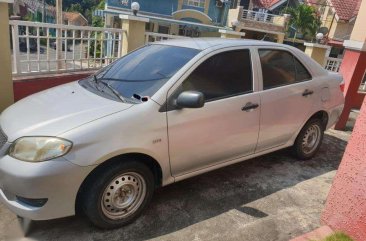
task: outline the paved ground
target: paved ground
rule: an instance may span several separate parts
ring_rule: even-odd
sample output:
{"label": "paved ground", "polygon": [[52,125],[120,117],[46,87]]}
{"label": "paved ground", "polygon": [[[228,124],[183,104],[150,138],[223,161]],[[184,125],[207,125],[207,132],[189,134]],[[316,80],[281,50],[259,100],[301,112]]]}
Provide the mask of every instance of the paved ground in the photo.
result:
{"label": "paved ground", "polygon": [[0,240],[20,239],[25,240],[76,240],[80,241],[89,240],[144,240],[148,239],[161,240],[247,240],[252,241],[287,240],[320,226],[319,217],[336,170],[341,159],[349,136],[349,132],[338,132],[330,129],[326,134],[320,153],[314,159],[307,161],[298,161],[293,159],[287,150],[281,151],[234,165],[177,183],[158,190],[145,214],[134,223],[126,227],[111,231],[103,231],[94,227],[83,217],[73,217],[56,220],[32,223],[28,238],[19,238],[20,233],[15,215],[0,205]]}

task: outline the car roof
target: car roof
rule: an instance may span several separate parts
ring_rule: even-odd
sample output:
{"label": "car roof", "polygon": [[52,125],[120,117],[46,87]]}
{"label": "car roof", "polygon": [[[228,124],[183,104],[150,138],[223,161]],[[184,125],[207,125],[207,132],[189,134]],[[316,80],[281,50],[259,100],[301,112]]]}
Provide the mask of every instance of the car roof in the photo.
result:
{"label": "car roof", "polygon": [[308,66],[311,70],[313,76],[327,75],[329,73],[325,69],[302,51],[294,47],[288,45],[282,44],[267,41],[244,39],[229,39],[208,37],[206,38],[185,38],[173,39],[155,42],[150,44],[165,45],[197,49],[202,51],[206,49],[218,47],[221,48],[241,46],[245,47],[246,46],[257,46],[270,47],[281,47],[290,50],[294,53],[296,53],[296,56],[300,58],[303,63],[306,62]]}
{"label": "car roof", "polygon": [[218,38],[208,37],[206,38],[185,38],[173,39],[162,41],[156,42],[153,44],[166,45],[181,47],[192,48],[202,50],[209,48],[219,46],[224,47],[239,46],[237,45],[244,46],[282,46],[284,45],[266,41],[255,40],[243,39],[230,39]]}

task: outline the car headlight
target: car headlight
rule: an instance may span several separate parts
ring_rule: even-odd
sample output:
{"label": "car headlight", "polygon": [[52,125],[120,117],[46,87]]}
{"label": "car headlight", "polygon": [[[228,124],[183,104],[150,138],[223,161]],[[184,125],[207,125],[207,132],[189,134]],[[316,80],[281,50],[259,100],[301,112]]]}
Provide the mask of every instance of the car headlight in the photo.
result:
{"label": "car headlight", "polygon": [[23,137],[16,140],[11,146],[9,150],[9,155],[14,158],[24,161],[33,162],[40,162],[45,161],[59,157],[64,155],[68,153],[72,146],[72,142],[64,139],[53,137]]}

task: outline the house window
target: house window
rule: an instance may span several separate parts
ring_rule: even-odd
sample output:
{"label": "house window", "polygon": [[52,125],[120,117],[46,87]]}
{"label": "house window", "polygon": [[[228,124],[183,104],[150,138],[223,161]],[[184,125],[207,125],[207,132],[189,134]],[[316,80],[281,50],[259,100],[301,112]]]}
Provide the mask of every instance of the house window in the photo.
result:
{"label": "house window", "polygon": [[169,28],[170,27],[166,26],[159,25],[158,29],[158,33],[167,34],[169,34]]}
{"label": "house window", "polygon": [[205,6],[205,0],[184,0],[183,4],[185,5],[199,7],[204,8]]}

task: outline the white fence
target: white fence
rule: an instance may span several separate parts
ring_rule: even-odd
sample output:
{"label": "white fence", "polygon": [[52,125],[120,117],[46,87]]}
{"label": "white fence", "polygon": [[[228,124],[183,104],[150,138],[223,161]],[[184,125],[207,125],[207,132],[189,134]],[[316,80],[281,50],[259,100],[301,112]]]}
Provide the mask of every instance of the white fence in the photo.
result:
{"label": "white fence", "polygon": [[149,43],[150,42],[162,41],[163,40],[173,39],[190,38],[188,37],[176,35],[165,34],[159,33],[150,32],[146,32],[145,35],[145,44]]}
{"label": "white fence", "polygon": [[325,68],[326,70],[334,72],[339,72],[339,69],[341,65],[342,61],[342,59],[338,58],[334,58],[328,57],[327,59],[326,57]]}
{"label": "white fence", "polygon": [[284,24],[284,16],[279,15],[269,14],[265,12],[255,11],[249,10],[245,10],[246,9],[243,10],[242,19],[247,20],[256,21],[273,24],[283,26]]}
{"label": "white fence", "polygon": [[122,44],[123,30],[119,29],[101,28],[51,24],[22,21],[10,21],[12,44],[12,70],[14,76],[45,73],[57,73],[92,69],[96,69],[107,65],[121,56]]}

